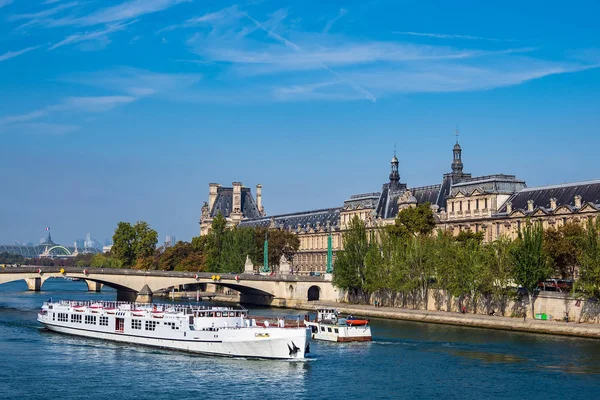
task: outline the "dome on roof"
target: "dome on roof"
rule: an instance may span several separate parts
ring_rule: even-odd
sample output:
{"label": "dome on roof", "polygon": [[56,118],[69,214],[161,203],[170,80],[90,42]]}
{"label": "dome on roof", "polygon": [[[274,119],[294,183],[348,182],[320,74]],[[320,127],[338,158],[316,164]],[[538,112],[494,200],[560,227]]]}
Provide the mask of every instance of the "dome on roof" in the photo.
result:
{"label": "dome on roof", "polygon": [[461,148],[461,147],[457,141],[456,144],[454,146],[454,150],[460,150]]}
{"label": "dome on roof", "polygon": [[396,156],[394,155],[391,161],[393,163],[398,163],[398,160]]}

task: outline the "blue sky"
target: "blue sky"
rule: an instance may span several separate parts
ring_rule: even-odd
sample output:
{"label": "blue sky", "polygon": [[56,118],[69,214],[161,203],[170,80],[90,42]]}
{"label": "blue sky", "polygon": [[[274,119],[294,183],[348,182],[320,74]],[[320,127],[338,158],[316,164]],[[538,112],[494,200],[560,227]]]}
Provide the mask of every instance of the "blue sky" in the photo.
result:
{"label": "blue sky", "polygon": [[0,243],[38,240],[49,225],[56,240],[67,244],[89,232],[98,239],[110,237],[118,221],[146,220],[159,231],[161,242],[168,233],[188,241],[197,233],[201,205],[207,198],[209,181],[227,185],[238,180],[250,187],[262,182],[265,209],[270,214],[338,206],[352,194],[379,190],[388,177],[390,159],[396,142],[402,180],[412,186],[436,184],[450,168],[454,131],[459,126],[465,170],[475,174],[514,173],[532,186],[600,178],[597,166],[600,78],[600,6],[597,2],[507,1],[501,3],[476,1],[252,1],[244,2],[165,0],[94,1],[90,0],[0,0],[0,135],[3,145],[0,173],[4,187],[0,202]]}

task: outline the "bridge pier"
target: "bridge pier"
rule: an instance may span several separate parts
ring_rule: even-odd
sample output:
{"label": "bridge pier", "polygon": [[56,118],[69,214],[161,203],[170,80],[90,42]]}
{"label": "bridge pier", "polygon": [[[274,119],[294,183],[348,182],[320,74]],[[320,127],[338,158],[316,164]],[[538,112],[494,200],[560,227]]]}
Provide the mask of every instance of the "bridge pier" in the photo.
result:
{"label": "bridge pier", "polygon": [[35,292],[41,291],[42,281],[43,280],[39,277],[34,277],[36,278],[30,278],[26,279],[27,284],[29,292],[30,291],[37,291]]}
{"label": "bridge pier", "polygon": [[101,292],[101,291],[103,284],[101,284],[101,283],[89,280],[85,280],[85,281],[87,285],[89,293],[90,292]]}
{"label": "bridge pier", "polygon": [[136,300],[136,302],[141,303],[151,303],[152,301],[152,297],[153,293],[150,289],[148,285],[146,283],[142,289],[141,291],[137,293]]}

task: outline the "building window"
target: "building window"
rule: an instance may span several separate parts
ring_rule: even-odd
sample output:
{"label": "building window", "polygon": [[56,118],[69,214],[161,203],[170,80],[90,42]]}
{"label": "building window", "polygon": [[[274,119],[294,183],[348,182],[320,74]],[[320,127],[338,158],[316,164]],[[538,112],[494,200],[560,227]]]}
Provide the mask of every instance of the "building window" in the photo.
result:
{"label": "building window", "polygon": [[463,202],[461,200],[459,203],[459,211],[462,211],[463,208],[462,205]]}
{"label": "building window", "polygon": [[451,211],[454,212],[455,210],[455,202],[451,202]]}
{"label": "building window", "polygon": [[519,221],[521,220],[517,221],[517,230],[520,231],[521,229],[521,221]]}
{"label": "building window", "polygon": [[95,325],[96,323],[96,316],[90,315],[86,315],[85,318],[85,324],[91,324]]}
{"label": "building window", "polygon": [[478,210],[479,210],[479,199],[476,199],[475,202],[475,209]]}
{"label": "building window", "polygon": [[484,200],[484,209],[488,209],[488,200],[486,197]]}
{"label": "building window", "polygon": [[468,200],[467,203],[467,210],[471,210],[471,200]]}
{"label": "building window", "polygon": [[498,238],[500,235],[500,224],[498,224],[500,223],[496,224],[496,237]]}
{"label": "building window", "polygon": [[141,325],[142,327],[141,320],[137,319],[132,319],[131,322],[131,328],[134,329],[141,330]]}
{"label": "building window", "polygon": [[104,316],[100,316],[99,319],[99,325],[102,326],[108,326],[108,317]]}

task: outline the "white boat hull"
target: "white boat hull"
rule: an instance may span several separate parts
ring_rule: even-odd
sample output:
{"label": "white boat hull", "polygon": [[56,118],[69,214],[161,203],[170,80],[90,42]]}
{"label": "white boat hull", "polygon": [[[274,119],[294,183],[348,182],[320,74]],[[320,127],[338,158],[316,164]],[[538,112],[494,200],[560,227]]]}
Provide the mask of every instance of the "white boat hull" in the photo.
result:
{"label": "white boat hull", "polygon": [[349,342],[372,341],[371,329],[369,325],[361,326],[349,326],[305,321],[304,324],[311,329],[311,335],[312,339],[336,342]]}

